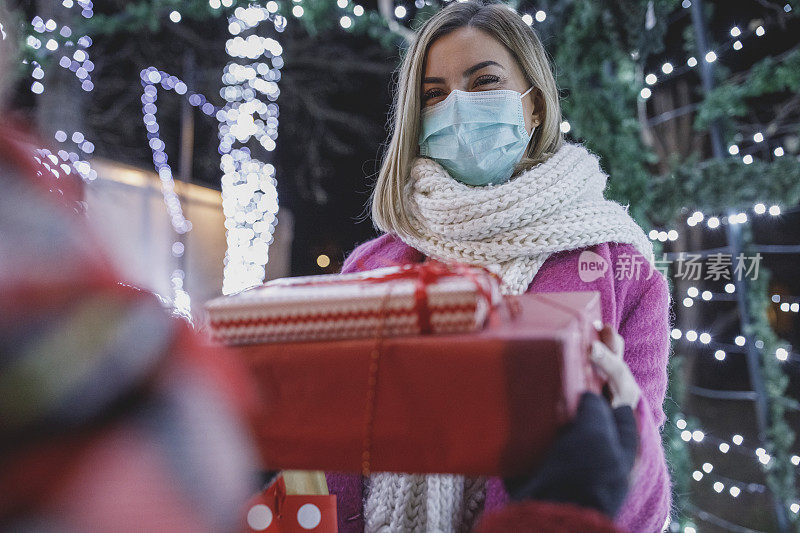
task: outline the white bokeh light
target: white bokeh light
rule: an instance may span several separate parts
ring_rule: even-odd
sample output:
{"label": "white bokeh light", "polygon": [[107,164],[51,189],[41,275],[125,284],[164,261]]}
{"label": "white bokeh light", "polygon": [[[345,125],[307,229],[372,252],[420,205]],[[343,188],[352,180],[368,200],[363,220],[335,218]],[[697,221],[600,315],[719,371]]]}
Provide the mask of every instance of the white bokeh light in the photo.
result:
{"label": "white bokeh light", "polygon": [[[227,251],[224,263],[222,292],[227,295],[262,283],[277,220],[278,200],[274,166],[255,157],[251,144],[256,143],[268,153],[276,148],[279,109],[275,102],[280,94],[278,84],[283,66],[282,47],[276,39],[263,36],[262,23],[269,23],[278,34],[286,28],[286,19],[268,7],[252,6],[245,8],[237,8],[229,21],[229,28],[235,25],[236,29],[226,44],[226,50],[231,59],[222,74],[223,87],[220,93],[226,103],[215,115],[219,123],[219,145],[222,193],[227,243]],[[295,17],[303,16],[303,8],[296,4],[291,11]],[[344,28],[353,21],[348,17],[341,17],[340,23]]]}

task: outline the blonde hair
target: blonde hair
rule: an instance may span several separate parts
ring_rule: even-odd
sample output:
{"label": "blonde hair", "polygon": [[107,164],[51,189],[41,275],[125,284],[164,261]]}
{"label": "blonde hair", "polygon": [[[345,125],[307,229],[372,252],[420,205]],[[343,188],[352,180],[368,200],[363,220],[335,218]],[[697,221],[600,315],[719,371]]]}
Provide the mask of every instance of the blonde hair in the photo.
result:
{"label": "blonde hair", "polygon": [[564,139],[560,130],[561,114],[558,92],[547,54],[537,34],[508,5],[471,0],[466,2],[455,2],[432,17],[421,26],[399,69],[399,78],[392,113],[391,138],[371,198],[371,212],[374,225],[382,231],[399,235],[419,236],[412,226],[408,216],[405,191],[409,178],[412,163],[419,153],[418,139],[421,104],[421,89],[425,58],[430,45],[439,38],[463,27],[471,27],[484,31],[506,47],[515,58],[526,79],[538,92],[544,104],[540,125],[535,129],[525,154],[515,169],[515,174],[543,162],[559,149]]}

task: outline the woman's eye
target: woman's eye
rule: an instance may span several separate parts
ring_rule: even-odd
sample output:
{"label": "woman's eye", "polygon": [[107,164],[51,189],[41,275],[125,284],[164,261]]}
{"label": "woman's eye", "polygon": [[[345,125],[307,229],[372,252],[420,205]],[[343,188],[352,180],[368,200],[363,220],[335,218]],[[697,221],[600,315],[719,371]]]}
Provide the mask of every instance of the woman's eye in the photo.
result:
{"label": "woman's eye", "polygon": [[426,91],[423,95],[423,101],[426,102],[431,99],[439,97],[444,95],[444,92],[440,89],[432,89],[428,91]]}
{"label": "woman's eye", "polygon": [[490,75],[483,75],[476,79],[473,86],[478,86],[490,84],[499,82],[500,78],[498,76]]}

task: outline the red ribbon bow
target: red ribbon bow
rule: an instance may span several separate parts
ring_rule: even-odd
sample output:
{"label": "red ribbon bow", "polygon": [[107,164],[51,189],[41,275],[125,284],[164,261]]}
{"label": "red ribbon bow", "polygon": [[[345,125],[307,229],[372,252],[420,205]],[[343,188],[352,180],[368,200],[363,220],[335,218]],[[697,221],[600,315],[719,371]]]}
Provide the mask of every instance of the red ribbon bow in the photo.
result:
{"label": "red ribbon bow", "polygon": [[[399,265],[399,271],[372,278],[367,278],[363,281],[372,283],[396,280],[415,280],[414,298],[419,327],[422,334],[432,333],[431,314],[428,298],[427,286],[443,278],[461,276],[470,279],[474,284],[478,293],[485,298],[490,306],[493,302],[492,288],[488,284],[483,283],[476,272],[476,268],[461,264],[449,264],[434,260],[426,260],[425,262]],[[487,274],[497,279],[496,275],[485,269],[479,268]]]}

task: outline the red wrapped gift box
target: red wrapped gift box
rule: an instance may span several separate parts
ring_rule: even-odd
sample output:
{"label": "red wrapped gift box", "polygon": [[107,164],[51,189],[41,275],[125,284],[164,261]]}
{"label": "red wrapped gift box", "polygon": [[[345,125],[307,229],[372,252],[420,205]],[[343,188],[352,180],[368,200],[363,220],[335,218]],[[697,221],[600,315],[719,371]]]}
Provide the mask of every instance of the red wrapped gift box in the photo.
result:
{"label": "red wrapped gift box", "polygon": [[601,384],[588,359],[590,342],[598,337],[595,329],[601,318],[599,294],[594,292],[530,294],[509,298],[492,312],[486,329],[476,333],[317,342],[306,342],[244,346],[232,350],[248,364],[263,396],[264,417],[258,435],[270,468],[340,471],[446,472],[473,475],[509,475],[534,468],[555,438],[557,430],[571,418],[584,391],[600,392]]}

